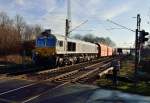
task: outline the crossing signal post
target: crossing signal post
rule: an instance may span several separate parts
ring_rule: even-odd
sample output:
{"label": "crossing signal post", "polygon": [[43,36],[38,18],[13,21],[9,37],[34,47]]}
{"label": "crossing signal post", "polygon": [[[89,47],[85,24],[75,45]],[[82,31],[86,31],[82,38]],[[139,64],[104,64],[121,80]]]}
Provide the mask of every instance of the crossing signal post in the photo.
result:
{"label": "crossing signal post", "polygon": [[139,38],[140,25],[141,21],[140,14],[137,14],[137,28],[135,34],[135,65],[134,78],[134,80],[135,78],[134,83],[135,88],[137,84],[137,73],[138,61],[139,55],[138,57],[139,45],[139,40],[138,36]]}
{"label": "crossing signal post", "polygon": [[141,50],[143,45],[147,40],[148,42],[148,38],[146,36],[150,34],[147,32],[144,31],[146,30],[142,30],[141,32],[140,27],[141,20],[140,15],[140,14],[138,14],[137,17],[137,27],[136,31],[135,46],[135,74],[134,72],[135,76],[135,88],[137,84],[137,69],[140,62],[141,56]]}

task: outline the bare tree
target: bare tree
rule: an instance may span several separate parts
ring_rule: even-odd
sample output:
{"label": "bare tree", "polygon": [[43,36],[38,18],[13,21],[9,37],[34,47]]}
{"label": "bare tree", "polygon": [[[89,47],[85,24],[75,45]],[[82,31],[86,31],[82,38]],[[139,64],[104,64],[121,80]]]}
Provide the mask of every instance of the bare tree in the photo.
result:
{"label": "bare tree", "polygon": [[32,39],[33,34],[34,30],[32,26],[26,25],[25,27],[24,36],[24,40],[28,41]]}
{"label": "bare tree", "polygon": [[10,52],[12,52],[12,49],[14,52],[16,48],[14,47],[17,45],[19,45],[20,38],[18,34],[17,36],[17,30],[15,28],[13,19],[10,19],[8,15],[4,12],[1,12],[0,15],[0,50],[2,54],[6,54]]}
{"label": "bare tree", "polygon": [[75,34],[72,38],[79,39],[77,40],[82,40],[84,38],[79,34]]}
{"label": "bare tree", "polygon": [[37,24],[34,26],[34,31],[35,37],[39,35],[40,35],[40,34],[43,30],[41,26]]}
{"label": "bare tree", "polygon": [[11,21],[7,14],[4,12],[0,12],[0,25],[2,29],[6,28],[6,27],[10,22]]}
{"label": "bare tree", "polygon": [[27,40],[34,40],[42,31],[42,29],[40,25],[26,25],[25,28],[24,35],[24,39]]}
{"label": "bare tree", "polygon": [[74,36],[73,37],[73,38],[86,41],[88,42],[95,43],[96,42],[108,45],[109,46],[114,47],[115,45],[115,44],[109,37],[103,38],[105,37],[99,37],[95,36],[92,34],[88,34],[84,36],[82,36],[78,34]]}
{"label": "bare tree", "polygon": [[8,45],[10,45],[6,43],[10,43],[8,42],[9,40],[10,24],[11,26],[12,22],[10,23],[11,20],[10,19],[6,13],[2,12],[0,14],[0,33],[1,31],[0,36],[1,46],[0,47],[3,51],[1,52],[5,52],[6,50],[7,48],[8,50]]}
{"label": "bare tree", "polygon": [[93,43],[95,42],[95,36],[92,35],[92,34],[88,34],[84,36],[83,39],[85,41]]}
{"label": "bare tree", "polygon": [[14,23],[15,21],[15,26],[17,30],[17,33],[20,35],[21,39],[24,39],[24,35],[23,34],[25,27],[26,24],[22,16],[18,15],[16,15],[15,18]]}

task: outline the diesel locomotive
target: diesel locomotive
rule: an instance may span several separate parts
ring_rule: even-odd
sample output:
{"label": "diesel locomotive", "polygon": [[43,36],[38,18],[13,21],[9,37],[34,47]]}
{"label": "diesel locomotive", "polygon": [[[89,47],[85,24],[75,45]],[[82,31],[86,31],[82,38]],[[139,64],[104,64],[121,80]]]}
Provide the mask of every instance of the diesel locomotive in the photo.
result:
{"label": "diesel locomotive", "polygon": [[47,64],[55,66],[60,66],[68,64],[73,64],[85,61],[89,61],[98,58],[108,56],[112,56],[113,54],[114,49],[105,45],[98,43],[92,43],[79,40],[75,40],[70,38],[67,38],[67,41],[65,37],[66,36],[53,34],[49,31],[51,30],[45,30],[45,31],[41,33],[41,35],[36,38],[35,48],[33,51],[33,61],[37,64]]}

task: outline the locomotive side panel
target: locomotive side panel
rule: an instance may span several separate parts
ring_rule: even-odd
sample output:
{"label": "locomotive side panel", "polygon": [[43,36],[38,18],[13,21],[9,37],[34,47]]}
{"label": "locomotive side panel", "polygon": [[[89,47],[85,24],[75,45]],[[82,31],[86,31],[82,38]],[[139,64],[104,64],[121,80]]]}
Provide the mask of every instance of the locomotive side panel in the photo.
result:
{"label": "locomotive side panel", "polygon": [[98,53],[98,49],[96,48],[99,47],[95,44],[83,42],[77,42],[76,45],[77,43],[76,48],[77,46],[76,53],[82,54],[80,53],[85,54],[97,54]]}

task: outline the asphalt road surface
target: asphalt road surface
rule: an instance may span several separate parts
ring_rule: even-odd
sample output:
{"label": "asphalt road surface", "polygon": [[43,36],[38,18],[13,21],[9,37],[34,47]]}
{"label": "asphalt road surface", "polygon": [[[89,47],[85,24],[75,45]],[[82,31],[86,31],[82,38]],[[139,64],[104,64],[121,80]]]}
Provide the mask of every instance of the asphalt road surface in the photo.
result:
{"label": "asphalt road surface", "polygon": [[141,95],[136,95],[125,93],[119,92],[121,91],[105,90],[95,86],[88,85],[74,84],[75,85],[60,86],[59,88],[51,89],[57,85],[51,83],[45,82],[47,83],[40,83],[32,86],[33,82],[24,80],[13,79],[7,80],[9,79],[4,80],[1,80],[0,83],[0,103],[111,103],[117,103],[115,102],[122,103],[146,103],[150,103],[150,97],[140,96]]}
{"label": "asphalt road surface", "polygon": [[13,79],[11,80],[1,81],[0,83],[0,103],[1,103],[1,101],[10,102],[20,102],[30,99],[30,98],[38,95],[44,92],[45,92],[53,87],[55,87],[55,84],[49,83],[42,83],[36,84],[30,81],[21,80]]}

